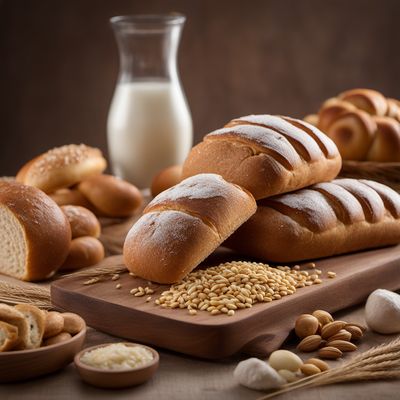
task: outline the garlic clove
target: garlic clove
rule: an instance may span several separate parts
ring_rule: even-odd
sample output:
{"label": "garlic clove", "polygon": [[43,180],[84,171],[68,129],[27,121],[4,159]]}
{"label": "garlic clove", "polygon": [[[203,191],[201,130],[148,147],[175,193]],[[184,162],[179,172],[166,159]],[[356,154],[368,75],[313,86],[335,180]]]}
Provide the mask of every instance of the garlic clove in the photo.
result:
{"label": "garlic clove", "polygon": [[400,333],[400,295],[385,289],[378,289],[371,293],[367,300],[365,308],[365,316],[367,324],[370,329],[378,333],[385,334]]}
{"label": "garlic clove", "polygon": [[287,382],[266,362],[255,358],[249,358],[249,359],[239,362],[234,371],[233,375],[237,382],[242,385],[251,389],[260,390],[265,390],[279,388]]}

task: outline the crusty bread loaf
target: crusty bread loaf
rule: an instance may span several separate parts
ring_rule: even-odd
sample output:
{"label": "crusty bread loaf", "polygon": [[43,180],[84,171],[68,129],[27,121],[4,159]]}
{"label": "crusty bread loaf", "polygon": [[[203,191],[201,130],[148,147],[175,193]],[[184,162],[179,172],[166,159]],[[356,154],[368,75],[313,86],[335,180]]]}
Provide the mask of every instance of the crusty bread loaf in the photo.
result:
{"label": "crusty bread loaf", "polygon": [[299,191],[262,200],[255,215],[232,235],[224,245],[249,256],[276,262],[295,262],[306,259],[312,259],[398,243],[400,242],[400,195],[385,185],[370,180],[338,179],[331,182],[317,184]]}
{"label": "crusty bread loaf", "polygon": [[17,304],[14,308],[23,314],[25,318],[28,322],[29,328],[29,343],[25,348],[36,348],[40,347],[45,329],[46,317],[45,312],[41,310],[37,307],[29,304]]}
{"label": "crusty bread loaf", "polygon": [[28,322],[24,315],[14,307],[0,302],[0,321],[5,322],[14,326],[18,329],[18,335],[17,342],[13,344],[13,348],[19,349],[30,348],[30,327]]}
{"label": "crusty bread loaf", "polygon": [[245,188],[251,192],[257,200],[277,194],[295,190],[317,182],[328,181],[336,177],[341,167],[341,158],[335,144],[325,135],[315,127],[305,122],[287,117],[283,117],[267,115],[253,115],[233,120],[223,128],[206,135],[203,141],[192,149],[184,163],[182,174],[183,178],[205,172],[211,172],[219,174],[229,181]]}
{"label": "crusty bread loaf", "polygon": [[71,186],[93,175],[99,174],[105,169],[107,164],[100,150],[82,144],[78,145],[72,144],[52,149],[28,162],[18,173],[16,178],[18,182],[39,188],[47,193],[52,193],[58,189]]}
{"label": "crusty bread loaf", "polygon": [[72,239],[84,236],[91,236],[97,238],[100,236],[101,227],[99,221],[95,215],[89,210],[83,207],[77,206],[67,205],[61,207],[69,222],[71,227]]}
{"label": "crusty bread loaf", "polygon": [[160,283],[170,283],[177,282],[191,271],[213,251],[246,220],[256,211],[256,204],[250,193],[236,185],[226,182],[221,176],[213,174],[200,174],[187,179],[175,186],[161,193],[145,208],[143,216],[135,223],[129,232],[125,241],[123,251],[125,264],[130,271],[143,278]]}
{"label": "crusty bread loaf", "polygon": [[95,214],[111,217],[127,217],[133,215],[140,206],[142,202],[142,194],[135,186],[123,180],[111,175],[97,175],[81,182],[78,186],[78,188],[85,197],[93,204],[96,209]]}
{"label": "crusty bread loaf", "polygon": [[15,326],[2,321],[0,321],[0,352],[3,352],[11,350],[15,347],[18,342],[18,328]]}
{"label": "crusty bread loaf", "polygon": [[0,182],[0,272],[24,280],[32,281],[44,279],[54,272],[64,261],[68,253],[71,239],[71,231],[69,223],[65,215],[53,200],[36,188],[16,183]]}
{"label": "crusty bread loaf", "polygon": [[98,263],[104,259],[105,252],[102,243],[97,239],[93,237],[89,236],[82,236],[84,237],[79,237],[72,240],[70,250],[66,259],[62,266],[60,267],[60,271],[73,270],[82,268],[94,265]]}
{"label": "crusty bread loaf", "polygon": [[157,196],[158,194],[171,187],[179,183],[182,179],[182,165],[175,165],[166,168],[159,172],[153,179],[151,186],[151,193],[153,197]]}

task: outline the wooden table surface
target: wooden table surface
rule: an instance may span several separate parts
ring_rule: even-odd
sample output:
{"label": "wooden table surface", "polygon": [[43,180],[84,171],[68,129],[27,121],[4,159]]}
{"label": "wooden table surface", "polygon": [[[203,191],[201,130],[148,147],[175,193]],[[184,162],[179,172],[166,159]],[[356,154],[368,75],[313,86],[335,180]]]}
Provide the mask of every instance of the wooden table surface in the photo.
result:
{"label": "wooden table surface", "polygon": [[[262,396],[263,392],[250,390],[240,386],[233,379],[233,371],[238,362],[246,357],[241,356],[215,362],[197,359],[158,349],[160,353],[160,366],[155,376],[148,382],[140,386],[132,388],[112,391],[99,389],[89,386],[81,381],[73,364],[54,374],[22,383],[0,385],[0,400],[33,399],[37,400],[48,399],[56,400],[69,399],[94,399],[98,400],[111,398],[119,400],[130,399],[150,400],[159,399],[189,400],[206,399],[255,400]],[[286,394],[276,398],[284,400],[294,399],[299,400],[352,400],[358,398],[363,400],[394,399],[400,398],[400,381],[383,381],[370,383],[364,382],[330,386],[318,388],[301,390]],[[363,306],[335,313],[336,318],[359,323],[364,323],[363,312]],[[359,351],[365,350],[371,346],[392,340],[395,336],[383,336],[368,332],[360,345]],[[89,329],[85,347],[106,342],[120,341],[95,330]],[[286,348],[290,349],[294,348],[292,343],[287,343]],[[310,354],[301,354],[302,359],[309,358]],[[332,361],[333,366],[341,361]],[[347,353],[346,357],[351,357],[352,353]]]}

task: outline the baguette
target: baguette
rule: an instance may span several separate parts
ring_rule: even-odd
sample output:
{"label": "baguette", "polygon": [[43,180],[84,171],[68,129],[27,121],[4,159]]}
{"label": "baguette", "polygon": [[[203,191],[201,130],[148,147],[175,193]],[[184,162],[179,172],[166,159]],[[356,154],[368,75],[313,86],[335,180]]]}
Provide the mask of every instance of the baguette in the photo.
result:
{"label": "baguette", "polygon": [[296,262],[307,259],[313,259],[366,249],[395,244],[400,242],[400,195],[385,185],[370,180],[338,179],[331,182],[317,184],[299,191],[262,200],[255,215],[232,235],[224,245],[249,256],[275,262]]}
{"label": "baguette", "polygon": [[255,198],[259,199],[282,193],[289,192],[322,181],[328,181],[336,177],[341,167],[341,157],[333,141],[316,128],[306,122],[290,118],[267,115],[253,115],[233,120],[223,128],[206,135],[203,141],[192,149],[184,163],[182,174],[183,178],[205,172],[218,173],[228,181],[244,187],[252,193]]}
{"label": "baguette", "polygon": [[126,238],[123,250],[125,264],[130,271],[143,278],[160,283],[170,283],[177,282],[190,272],[209,255],[231,234],[256,211],[256,202],[250,193],[238,186],[227,182],[220,175],[210,174],[200,174],[185,180],[158,195],[145,209],[142,217],[133,225]]}

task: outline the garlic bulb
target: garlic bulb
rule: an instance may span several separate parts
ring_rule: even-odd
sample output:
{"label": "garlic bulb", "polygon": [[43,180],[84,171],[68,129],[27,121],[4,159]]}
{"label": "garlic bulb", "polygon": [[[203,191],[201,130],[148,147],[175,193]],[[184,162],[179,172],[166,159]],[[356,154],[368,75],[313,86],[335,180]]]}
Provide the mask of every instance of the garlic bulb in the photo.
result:
{"label": "garlic bulb", "polygon": [[267,362],[254,358],[250,358],[243,361],[238,364],[234,371],[234,376],[237,382],[242,385],[251,389],[260,390],[264,390],[278,388],[286,383],[286,382]]}

